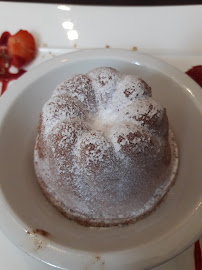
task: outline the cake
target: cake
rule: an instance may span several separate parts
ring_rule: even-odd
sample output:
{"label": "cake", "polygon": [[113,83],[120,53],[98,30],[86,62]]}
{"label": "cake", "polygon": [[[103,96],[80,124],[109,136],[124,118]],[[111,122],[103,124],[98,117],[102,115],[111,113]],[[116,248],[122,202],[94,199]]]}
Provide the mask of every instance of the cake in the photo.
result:
{"label": "cake", "polygon": [[70,76],[55,89],[51,97],[45,104],[41,112],[36,143],[34,153],[34,164],[38,181],[45,195],[50,202],[54,206],[68,218],[86,226],[106,227],[132,223],[154,210],[164,197],[174,182],[178,166],[177,147],[172,131],[170,130],[166,110],[157,102],[152,97],[151,87],[142,79],[133,75],[122,74],[118,71],[110,67],[99,67],[89,72],[85,75],[79,74]]}

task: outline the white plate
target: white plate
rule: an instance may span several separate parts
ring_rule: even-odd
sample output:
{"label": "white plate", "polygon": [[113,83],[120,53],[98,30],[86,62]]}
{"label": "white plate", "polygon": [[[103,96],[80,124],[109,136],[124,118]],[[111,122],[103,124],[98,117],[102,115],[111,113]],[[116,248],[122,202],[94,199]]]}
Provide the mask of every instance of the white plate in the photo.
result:
{"label": "white plate", "polygon": [[[34,257],[50,264],[66,269],[110,269],[123,270],[149,268],[165,261],[176,255],[194,242],[201,234],[202,215],[201,170],[202,126],[198,123],[202,122],[202,95],[201,90],[194,82],[181,72],[158,60],[146,55],[142,55],[129,51],[104,49],[106,50],[88,50],[60,56],[39,66],[23,76],[0,98],[0,183],[1,187],[0,196],[0,227],[7,237],[16,245]],[[40,111],[44,102],[48,99],[56,85],[64,79],[68,74],[83,73],[102,65],[112,66],[124,72],[135,73],[147,81],[153,87],[153,94],[167,109],[170,123],[176,135],[180,153],[180,164],[178,176],[176,183],[160,207],[152,214],[133,225],[119,228],[102,229],[94,228],[86,228],[67,220],[54,209],[46,200],[42,194],[36,180],[33,168],[33,151]],[[42,229],[50,233],[49,238],[33,233],[33,229]]]}
{"label": "white plate", "polygon": [[140,51],[149,52],[150,54],[159,53],[174,53],[180,55],[197,55],[202,53],[202,37],[201,32],[202,22],[201,18],[202,10],[202,5],[184,6],[148,6],[141,7],[125,6],[121,7],[101,6],[89,6],[50,4],[45,4],[10,2],[0,2],[0,12],[1,18],[0,33],[7,30],[14,34],[20,29],[25,29],[31,32],[36,39],[39,47],[52,48],[56,51],[59,49],[72,49],[76,47],[80,49],[89,48],[103,48],[108,45],[112,48],[118,48],[131,49],[136,46]]}

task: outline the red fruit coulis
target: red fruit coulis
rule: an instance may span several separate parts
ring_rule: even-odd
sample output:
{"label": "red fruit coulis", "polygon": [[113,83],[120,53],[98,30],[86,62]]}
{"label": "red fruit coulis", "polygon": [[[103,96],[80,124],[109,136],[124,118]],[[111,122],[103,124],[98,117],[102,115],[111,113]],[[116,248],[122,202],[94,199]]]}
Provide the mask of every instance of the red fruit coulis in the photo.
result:
{"label": "red fruit coulis", "polygon": [[194,249],[194,253],[195,269],[198,270],[202,270],[202,257],[200,244],[199,239],[195,244]]}
{"label": "red fruit coulis", "polygon": [[0,40],[0,81],[2,84],[2,88],[0,92],[0,95],[2,95],[6,90],[9,82],[17,79],[26,72],[24,69],[19,68],[17,72],[18,73],[12,73],[9,71],[11,66],[11,60],[8,56],[7,47],[8,38],[10,37],[10,33],[9,32],[5,32],[1,35]]}
{"label": "red fruit coulis", "polygon": [[8,83],[13,80],[16,80],[17,79],[26,72],[24,69],[19,69],[17,73],[11,73],[10,74],[9,69],[6,69],[5,73],[4,74],[0,74],[0,80],[2,83],[2,88],[1,95],[6,91]]}
{"label": "red fruit coulis", "polygon": [[202,65],[197,65],[199,66],[195,66],[190,69],[185,73],[189,76],[202,87]]}

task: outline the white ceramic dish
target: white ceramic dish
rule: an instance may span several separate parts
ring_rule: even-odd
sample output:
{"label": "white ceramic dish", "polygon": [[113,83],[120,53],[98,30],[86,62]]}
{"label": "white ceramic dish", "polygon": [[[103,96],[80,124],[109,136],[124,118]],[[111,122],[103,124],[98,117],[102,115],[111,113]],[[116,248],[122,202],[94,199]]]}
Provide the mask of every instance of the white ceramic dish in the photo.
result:
{"label": "white ceramic dish", "polygon": [[174,53],[178,55],[198,55],[202,53],[202,39],[201,32],[202,22],[201,18],[202,10],[202,5],[168,6],[105,6],[73,5],[25,3],[16,2],[0,1],[0,12],[1,18],[0,33],[7,30],[13,34],[19,30],[25,28],[33,34],[37,41],[37,43],[40,47],[51,48],[56,50],[61,49],[72,49],[76,47],[80,49],[93,48],[103,48],[107,45],[113,48],[118,48],[131,49],[136,46],[140,50],[151,54],[158,53],[170,54]]}
{"label": "white ceramic dish", "polygon": [[[202,208],[201,179],[202,175],[201,166],[202,158],[201,154],[202,144],[202,96],[201,89],[187,76],[174,68],[152,57],[129,51],[104,49],[106,50],[88,50],[60,56],[35,68],[16,82],[3,96],[0,101],[0,202],[0,227],[7,237],[15,244],[26,252],[38,259],[64,269],[114,269],[118,270],[141,269],[149,268],[164,262],[179,253],[194,242],[202,234]],[[167,109],[170,122],[176,136],[180,153],[180,166],[176,183],[160,207],[152,214],[133,225],[119,228],[103,229],[83,227],[66,219],[46,201],[37,183],[33,168],[33,151],[40,111],[44,103],[49,97],[57,84],[63,80],[68,74],[83,73],[102,65],[115,67],[121,71],[139,75],[152,86],[153,94]],[[50,233],[49,238],[33,232],[34,229],[41,229]]]}

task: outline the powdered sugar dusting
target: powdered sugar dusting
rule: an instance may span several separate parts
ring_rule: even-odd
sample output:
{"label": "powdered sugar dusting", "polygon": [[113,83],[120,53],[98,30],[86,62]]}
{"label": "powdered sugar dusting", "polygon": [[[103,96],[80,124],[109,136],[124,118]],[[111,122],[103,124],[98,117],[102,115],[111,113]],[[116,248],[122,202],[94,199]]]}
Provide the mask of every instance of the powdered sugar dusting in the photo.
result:
{"label": "powdered sugar dusting", "polygon": [[108,104],[111,100],[113,94],[116,90],[117,88],[117,84],[120,79],[120,73],[116,70],[112,68],[108,68],[104,67],[105,68],[98,68],[86,74],[91,79],[92,83],[92,86],[94,90],[97,104],[99,110],[102,109],[106,109]]}
{"label": "powdered sugar dusting", "polygon": [[117,90],[114,94],[113,103],[115,104],[119,104],[119,108],[121,109],[124,106],[129,104],[135,100],[136,100],[140,98],[147,97],[145,98],[151,97],[151,89],[146,83],[146,82],[139,78],[133,75],[123,75],[121,80],[117,83]]}
{"label": "powdered sugar dusting", "polygon": [[59,85],[53,93],[53,96],[61,94],[68,94],[76,98],[83,103],[83,105],[87,107],[90,111],[94,112],[96,111],[96,107],[95,94],[93,89],[92,88],[92,82],[87,76],[80,74],[78,75],[74,75],[67,78],[63,83]]}
{"label": "powdered sugar dusting", "polygon": [[41,122],[35,150],[35,166],[39,182],[49,195],[51,201],[55,205],[69,217],[77,217],[84,221],[90,220],[92,224],[102,223],[107,224],[116,224],[123,223],[130,219],[134,220],[152,209],[165,194],[174,178],[176,170],[174,154],[177,145],[171,145],[171,153],[168,138],[168,123],[165,109],[151,98],[151,89],[143,80],[132,75],[122,75],[115,69],[102,67],[94,70],[85,75],[77,75],[67,78],[54,92],[50,100],[44,105],[41,116]]}
{"label": "powdered sugar dusting", "polygon": [[67,119],[71,119],[77,117],[81,119],[86,120],[87,117],[85,108],[80,101],[73,97],[67,94],[59,94],[61,95],[53,96],[44,106],[42,112],[43,121],[44,133],[44,140],[50,132],[54,125],[56,125],[59,121]]}
{"label": "powdered sugar dusting", "polygon": [[151,144],[152,139],[152,135],[146,133],[140,128],[136,126],[127,124],[123,124],[121,125],[117,125],[112,128],[110,136],[112,141],[113,142],[116,153],[124,152],[126,154],[125,152],[130,151],[130,155],[136,153],[137,156],[140,152],[144,153],[146,149],[154,147],[153,146],[152,142]]}

